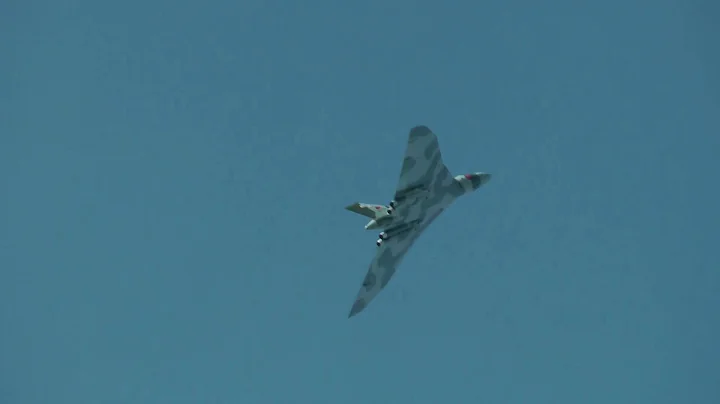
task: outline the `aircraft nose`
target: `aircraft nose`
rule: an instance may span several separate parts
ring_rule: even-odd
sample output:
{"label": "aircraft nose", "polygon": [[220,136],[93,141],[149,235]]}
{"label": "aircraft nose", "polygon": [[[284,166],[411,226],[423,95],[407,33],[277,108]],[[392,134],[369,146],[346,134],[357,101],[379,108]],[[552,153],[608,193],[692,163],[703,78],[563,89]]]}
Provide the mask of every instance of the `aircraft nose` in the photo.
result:
{"label": "aircraft nose", "polygon": [[481,175],[482,181],[482,183],[485,184],[490,181],[491,177],[492,179],[492,174],[488,173],[484,173]]}

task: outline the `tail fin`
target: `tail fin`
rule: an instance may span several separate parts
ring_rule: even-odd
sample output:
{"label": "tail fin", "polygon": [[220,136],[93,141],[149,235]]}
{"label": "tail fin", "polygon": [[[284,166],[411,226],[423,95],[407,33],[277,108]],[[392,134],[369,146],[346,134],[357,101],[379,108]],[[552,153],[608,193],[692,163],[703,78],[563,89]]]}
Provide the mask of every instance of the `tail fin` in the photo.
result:
{"label": "tail fin", "polygon": [[383,205],[376,205],[366,204],[357,202],[353,204],[346,207],[345,209],[350,211],[370,218],[375,219],[379,217],[387,215],[387,211],[388,207]]}

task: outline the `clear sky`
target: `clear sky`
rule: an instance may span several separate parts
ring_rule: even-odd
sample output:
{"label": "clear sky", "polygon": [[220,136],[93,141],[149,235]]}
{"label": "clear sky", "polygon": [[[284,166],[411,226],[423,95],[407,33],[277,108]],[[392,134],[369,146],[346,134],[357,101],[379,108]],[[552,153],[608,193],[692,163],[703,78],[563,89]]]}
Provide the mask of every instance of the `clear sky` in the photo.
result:
{"label": "clear sky", "polygon": [[[713,404],[720,402],[720,190],[720,76],[718,2],[676,0],[540,1],[178,1],[7,0],[0,2],[0,396],[1,404],[200,403],[358,404],[385,403]],[[358,317],[346,318],[375,249],[375,233],[362,230],[367,220],[342,208],[352,202],[388,203],[395,187],[409,128],[424,123],[437,133],[446,163],[455,175],[475,170],[493,173],[493,180],[480,191],[457,202],[420,238],[386,289]]]}

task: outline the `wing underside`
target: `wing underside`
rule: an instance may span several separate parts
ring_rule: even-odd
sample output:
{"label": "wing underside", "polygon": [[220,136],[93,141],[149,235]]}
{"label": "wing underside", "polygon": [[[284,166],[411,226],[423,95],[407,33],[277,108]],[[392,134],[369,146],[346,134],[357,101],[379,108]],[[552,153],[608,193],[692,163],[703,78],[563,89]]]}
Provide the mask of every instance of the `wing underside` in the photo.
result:
{"label": "wing underside", "polygon": [[375,257],[372,261],[349,314],[350,318],[365,309],[372,299],[374,299],[388,283],[394,274],[398,266],[401,262],[410,248],[424,231],[443,211],[442,209],[437,211],[416,227],[409,231],[385,241],[377,250]]}
{"label": "wing underside", "polygon": [[349,314],[349,318],[362,311],[372,299],[379,294],[382,289],[386,286],[394,274],[397,267],[400,263],[415,240],[419,236],[420,231],[413,229],[404,234],[397,236],[385,241],[378,249],[365,277]]}
{"label": "wing underside", "polygon": [[417,189],[431,189],[437,184],[447,185],[453,179],[451,174],[443,162],[437,137],[427,126],[418,126],[410,130],[408,141],[399,179],[395,194],[395,200],[401,200],[405,194]]}

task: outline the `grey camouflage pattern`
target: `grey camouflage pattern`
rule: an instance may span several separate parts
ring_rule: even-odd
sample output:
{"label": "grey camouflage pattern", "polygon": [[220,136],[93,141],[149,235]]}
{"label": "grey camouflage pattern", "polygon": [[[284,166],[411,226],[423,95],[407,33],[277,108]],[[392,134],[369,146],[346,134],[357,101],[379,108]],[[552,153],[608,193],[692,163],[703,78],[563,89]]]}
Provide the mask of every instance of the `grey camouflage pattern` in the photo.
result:
{"label": "grey camouflage pattern", "polygon": [[[348,317],[352,317],[365,309],[370,302],[389,282],[407,252],[427,227],[457,198],[476,189],[490,179],[490,174],[477,173],[453,177],[443,162],[436,135],[427,126],[417,126],[410,131],[399,179],[394,196],[395,206],[391,228],[401,224],[411,223],[409,229],[386,240],[378,247]],[[373,208],[383,206],[356,203],[345,208],[368,217],[374,217]],[[385,209],[377,209],[380,216],[387,214]]]}

